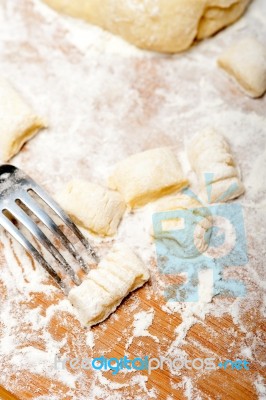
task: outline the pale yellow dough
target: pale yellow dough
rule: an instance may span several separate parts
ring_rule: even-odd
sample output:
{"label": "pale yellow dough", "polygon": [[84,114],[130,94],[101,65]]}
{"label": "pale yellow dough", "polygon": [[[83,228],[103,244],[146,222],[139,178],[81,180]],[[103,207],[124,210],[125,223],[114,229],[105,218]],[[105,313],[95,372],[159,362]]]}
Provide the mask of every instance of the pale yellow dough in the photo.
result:
{"label": "pale yellow dough", "polygon": [[[207,250],[212,232],[212,217],[209,208],[204,206],[196,199],[184,193],[179,193],[173,196],[161,199],[156,205],[154,212],[156,213],[169,212],[179,210],[192,210],[187,215],[187,222],[186,219],[186,213],[184,213],[184,218],[178,218],[166,219],[162,222],[161,229],[157,232],[152,231],[151,233],[153,238],[157,240],[164,240],[168,238],[174,240],[171,231],[177,229],[182,230],[181,234],[176,242],[176,245],[183,249],[181,250],[187,258],[196,256],[198,252],[202,253]],[[185,226],[188,221],[189,223],[190,229],[188,230],[184,230]]]}
{"label": "pale yellow dough", "polygon": [[188,181],[184,176],[180,165],[173,152],[168,148],[157,148],[133,155],[118,163],[115,167],[113,172],[109,178],[109,187],[119,191],[130,208],[138,207],[167,194],[180,190],[188,185]]}
{"label": "pale yellow dough", "polygon": [[235,78],[245,93],[252,97],[257,98],[262,96],[266,91],[266,47],[253,38],[247,38],[239,41],[234,44],[221,55],[218,60],[218,65]]}
{"label": "pale yellow dough", "polygon": [[244,191],[244,187],[240,179],[238,168],[231,153],[229,145],[222,135],[218,134],[212,129],[207,129],[207,130],[194,136],[188,148],[188,154],[191,165],[198,177],[200,190],[200,197],[207,202],[224,202],[235,198],[241,195]]}
{"label": "pale yellow dough", "polygon": [[126,244],[116,244],[107,255],[99,264],[97,268],[90,271],[87,277],[80,286],[71,289],[68,297],[70,301],[75,308],[80,322],[85,326],[92,326],[106,319],[119,305],[126,296],[132,291],[142,286],[149,278],[149,273],[145,265],[133,251]]}
{"label": "pale yellow dough", "polygon": [[38,131],[40,129],[44,127],[44,123],[42,119],[38,117],[9,83],[4,79],[0,77],[0,127],[1,131],[0,136],[0,162],[6,162],[19,152],[25,142],[32,138]]}
{"label": "pale yellow dough", "polygon": [[56,195],[56,199],[61,206],[77,224],[99,235],[105,236],[114,235],[116,232],[121,219],[124,213],[126,206],[120,194],[117,192],[109,190],[99,185],[80,179],[74,179],[66,185],[66,186],[61,192]]}
{"label": "pale yellow dough", "polygon": [[162,52],[173,53],[185,50],[191,46],[194,40],[209,37],[221,29],[237,20],[243,13],[251,0],[127,0],[102,0],[100,3],[99,0],[43,0],[49,5],[60,12],[76,17],[84,19],[122,37],[140,48]]}

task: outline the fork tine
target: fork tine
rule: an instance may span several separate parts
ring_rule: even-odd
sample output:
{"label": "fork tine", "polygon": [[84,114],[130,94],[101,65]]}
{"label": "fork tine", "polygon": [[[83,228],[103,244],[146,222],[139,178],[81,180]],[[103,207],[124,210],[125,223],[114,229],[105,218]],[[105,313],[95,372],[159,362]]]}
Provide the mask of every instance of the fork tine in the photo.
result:
{"label": "fork tine", "polygon": [[74,271],[65,259],[56,248],[43,232],[31,218],[15,203],[14,203],[6,209],[28,229],[31,233],[49,252],[71,277],[78,286],[81,282],[77,277]]}
{"label": "fork tine", "polygon": [[28,251],[43,267],[51,276],[60,287],[65,291],[66,287],[64,283],[57,273],[55,271],[46,261],[42,256],[36,249],[27,239],[15,226],[1,211],[0,216],[0,222],[4,229],[9,233]]}
{"label": "fork tine", "polygon": [[31,179],[32,189],[36,194],[40,196],[43,201],[58,215],[61,219],[72,231],[78,238],[82,243],[83,245],[90,254],[98,264],[99,260],[95,252],[95,251],[87,240],[81,232],[68,216],[56,202],[38,185],[33,181]]}
{"label": "fork tine", "polygon": [[25,191],[22,193],[16,196],[22,203],[30,209],[47,228],[61,241],[64,246],[71,254],[77,261],[81,261],[83,266],[86,267],[86,263],[78,253],[75,248],[69,240],[60,229],[49,215],[39,207],[38,203]]}

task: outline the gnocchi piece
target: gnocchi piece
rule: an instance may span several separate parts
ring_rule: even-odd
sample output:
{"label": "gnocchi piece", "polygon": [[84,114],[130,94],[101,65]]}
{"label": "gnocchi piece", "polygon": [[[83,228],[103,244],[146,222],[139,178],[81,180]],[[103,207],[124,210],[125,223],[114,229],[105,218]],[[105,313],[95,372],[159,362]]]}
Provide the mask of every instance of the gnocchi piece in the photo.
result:
{"label": "gnocchi piece", "polygon": [[221,55],[218,60],[218,65],[224,69],[228,73],[233,76],[248,95],[254,98],[261,97],[266,91],[266,48],[255,39],[253,38],[246,38],[236,43]]}
{"label": "gnocchi piece", "polygon": [[81,323],[85,326],[92,326],[104,320],[119,306],[122,301],[129,293],[142,286],[149,278],[149,273],[144,264],[132,250],[126,244],[116,244],[108,254],[99,264],[97,268],[90,271],[87,277],[80,286],[73,288],[69,293],[68,298],[76,310],[77,316]]}
{"label": "gnocchi piece", "polygon": [[[171,240],[171,247],[173,247],[173,239],[175,242],[175,246],[179,246],[179,254],[182,254],[186,258],[191,258],[206,251],[209,245],[212,229],[212,217],[209,209],[205,207],[196,199],[184,193],[178,193],[177,195],[160,200],[155,209],[155,213],[163,213],[161,217],[160,226],[155,226],[155,230],[152,230],[152,236],[156,241],[161,240]],[[174,212],[180,210],[186,211],[191,210],[187,213],[184,213],[184,217],[176,217]],[[173,230],[177,230],[173,236]],[[164,215],[165,211],[168,213]]]}
{"label": "gnocchi piece", "polygon": [[117,164],[112,174],[109,178],[109,187],[119,191],[130,208],[138,207],[167,194],[180,190],[188,185],[188,181],[183,175],[180,164],[171,150],[166,148],[157,148],[139,153],[131,156]]}
{"label": "gnocchi piece", "polygon": [[58,202],[61,206],[77,224],[101,236],[110,236],[115,234],[121,219],[124,213],[126,206],[121,196],[118,192],[112,191],[93,183],[78,179],[73,179],[56,197]]}
{"label": "gnocchi piece", "polygon": [[193,138],[188,151],[189,159],[193,169],[196,173],[199,181],[200,191],[200,196],[206,201],[211,203],[218,202],[224,202],[235,198],[241,195],[244,191],[244,187],[240,179],[237,166],[236,165],[231,154],[229,145],[223,137],[210,128],[204,132],[197,135]]}
{"label": "gnocchi piece", "polygon": [[20,151],[24,143],[33,137],[39,130],[45,126],[45,125],[41,118],[34,114],[32,110],[24,101],[20,96],[6,80],[0,77],[0,124],[1,128],[0,141],[0,161],[5,162],[9,160]]}

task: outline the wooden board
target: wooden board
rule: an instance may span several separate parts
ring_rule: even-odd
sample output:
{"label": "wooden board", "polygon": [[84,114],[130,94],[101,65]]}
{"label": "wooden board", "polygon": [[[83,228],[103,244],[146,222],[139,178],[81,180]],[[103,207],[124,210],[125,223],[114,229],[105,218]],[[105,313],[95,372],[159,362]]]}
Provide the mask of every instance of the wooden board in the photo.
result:
{"label": "wooden board", "polygon": [[[248,265],[233,272],[246,283],[248,292],[245,299],[214,298],[211,307],[207,304],[202,316],[198,313],[187,313],[188,305],[174,312],[167,311],[162,290],[172,282],[178,282],[178,277],[163,276],[158,272],[154,247],[150,244],[148,262],[152,277],[149,283],[123,301],[116,313],[103,323],[93,328],[94,347],[88,339],[88,333],[68,310],[64,295],[41,270],[40,266],[32,260],[2,230],[0,238],[0,297],[1,301],[0,344],[1,385],[0,398],[9,399],[13,395],[18,399],[63,400],[108,399],[219,399],[250,400],[259,398],[258,386],[263,399],[261,378],[264,374],[265,350],[265,322],[263,316],[263,288],[260,282],[265,278],[263,237],[265,216],[262,190],[255,191],[250,177],[265,145],[265,114],[266,98],[254,101],[245,96],[214,64],[218,53],[240,35],[249,34],[254,30],[259,38],[265,43],[265,21],[259,17],[266,11],[264,2],[255,1],[246,16],[236,25],[205,42],[195,45],[191,51],[174,57],[151,55],[134,50],[100,30],[58,15],[36,0],[5,0],[0,4],[2,15],[1,24],[0,73],[7,77],[37,111],[46,117],[49,127],[24,147],[22,152],[12,162],[26,171],[52,194],[72,177],[79,176],[103,184],[114,162],[136,152],[159,146],[173,146],[178,152],[194,133],[208,125],[219,127],[229,140],[239,162],[247,189],[245,197],[240,200],[244,210],[249,260]],[[129,374],[78,370],[78,376],[68,367],[69,375],[60,375],[54,366],[54,355],[71,358],[94,357],[164,357],[181,331],[186,333],[175,347],[190,359],[212,357],[217,361],[249,359],[249,371],[218,368],[212,371],[190,370],[182,369],[179,374],[172,374],[166,366],[163,370],[133,372]],[[118,236],[107,242],[93,238],[101,255],[114,241],[124,239],[142,256],[142,235],[148,235],[150,226],[142,226],[139,217],[128,214]],[[154,319],[148,331],[151,336],[133,337],[135,315],[140,312],[154,310]],[[142,231],[131,230],[134,224]],[[30,354],[36,355],[30,364]]]}
{"label": "wooden board", "polygon": [[[164,299],[146,299],[147,288],[129,297],[118,310],[115,318],[111,318],[93,330],[96,337],[94,351],[90,351],[84,342],[84,331],[73,317],[67,314],[55,314],[51,320],[48,330],[54,340],[60,340],[67,337],[67,342],[62,348],[62,355],[67,351],[69,358],[83,358],[85,353],[87,357],[96,357],[101,356],[121,358],[127,353],[130,359],[141,356],[148,355],[158,357],[158,346],[152,338],[136,338],[127,352],[125,348],[128,328],[133,318],[128,314],[137,296],[140,300],[138,310],[147,310],[153,307],[155,311],[154,323],[149,332],[159,338],[161,352],[175,338],[174,329],[182,322],[178,314],[170,317],[159,308]],[[156,399],[167,399],[167,395],[171,395],[175,399],[186,399],[186,385],[182,385],[183,374],[192,379],[194,390],[198,390],[202,399],[212,398],[249,400],[258,398],[254,388],[253,383],[258,373],[264,375],[264,370],[261,364],[264,357],[264,350],[258,346],[256,350],[256,360],[249,363],[250,371],[217,370],[204,373],[197,371],[185,371],[179,376],[172,376],[167,369],[151,372],[146,385],[147,390],[156,389]],[[238,359],[239,350],[243,344],[247,344],[245,336],[240,331],[238,326],[233,323],[231,316],[227,315],[222,318],[207,317],[204,323],[200,320],[191,328],[186,337],[186,343],[182,347],[187,353],[189,359],[212,357],[219,359]],[[43,375],[24,372],[10,378],[8,386],[19,399],[34,399],[37,394],[47,395],[47,398],[69,399],[76,398],[73,394],[67,395],[69,390],[68,386]],[[263,322],[256,309],[251,309],[249,314],[245,315],[247,325],[250,329],[250,334],[259,337],[263,334]],[[41,305],[43,312],[59,298],[46,299],[43,293],[33,293],[31,301],[23,306],[29,308],[35,308]],[[78,396],[90,399],[86,395],[90,390],[91,371],[83,371],[80,383],[74,392]],[[147,395],[143,389],[132,386],[126,389],[114,390],[126,398],[146,398]],[[110,382],[125,383],[125,377],[119,375],[113,376],[110,371],[103,374]],[[32,346],[45,350],[42,341],[25,340],[23,346]],[[106,389],[103,384],[103,396],[95,396],[96,400],[105,398]],[[174,384],[182,386],[175,389],[170,387]],[[235,332],[233,336],[228,332],[233,328]],[[8,397],[2,393],[3,399],[8,399]],[[256,323],[252,322],[256,315]],[[146,371],[141,374],[146,377]],[[232,343],[235,343],[232,350]],[[16,383],[11,382],[15,379]]]}

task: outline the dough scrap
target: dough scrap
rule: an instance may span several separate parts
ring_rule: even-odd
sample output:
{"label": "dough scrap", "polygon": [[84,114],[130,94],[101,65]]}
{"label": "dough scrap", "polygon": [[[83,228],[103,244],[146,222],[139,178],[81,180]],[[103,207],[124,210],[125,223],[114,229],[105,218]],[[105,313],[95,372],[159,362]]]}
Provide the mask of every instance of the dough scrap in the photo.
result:
{"label": "dough scrap", "polygon": [[108,184],[110,188],[119,191],[128,205],[132,208],[143,205],[161,196],[180,190],[188,185],[188,181],[184,177],[179,163],[174,154],[169,148],[164,147],[150,150],[135,154],[120,162],[116,165],[112,174],[109,178]]}
{"label": "dough scrap", "polygon": [[[173,245],[173,240],[175,240],[175,246],[179,246],[180,250],[179,252],[186,258],[192,258],[206,251],[209,245],[212,229],[212,216],[208,207],[204,207],[198,200],[184,193],[178,193],[177,195],[161,199],[158,203],[155,209],[155,213],[161,213],[170,211],[183,210],[185,211],[190,210],[187,214],[187,219],[185,212],[184,217],[184,223],[182,220],[183,218],[175,218],[167,220],[163,221],[161,230],[157,231],[152,230],[152,237],[156,240],[171,240],[171,249]],[[172,230],[180,228],[180,233],[176,241],[174,235],[172,234]],[[186,224],[189,224],[189,229],[184,229]]]}
{"label": "dough scrap", "polygon": [[99,185],[79,179],[73,179],[56,197],[58,202],[65,211],[67,212],[74,222],[96,234],[104,236],[110,236],[115,234],[121,219],[125,211],[126,206],[121,196],[118,192],[108,190]]}
{"label": "dough scrap", "polygon": [[45,126],[43,120],[37,116],[10,84],[4,79],[0,77],[0,124],[1,128],[0,141],[0,161],[5,162],[11,159],[15,155],[17,154],[24,144],[36,134],[39,130]]}
{"label": "dough scrap", "polygon": [[224,52],[218,59],[218,65],[224,69],[228,73],[232,75],[248,95],[254,98],[262,97],[266,90],[266,48],[255,39],[253,38],[247,38],[239,41]]}
{"label": "dough scrap", "polygon": [[212,203],[217,202],[224,202],[235,198],[241,195],[244,191],[244,187],[240,179],[237,166],[236,165],[231,154],[229,145],[223,137],[212,129],[209,129],[195,136],[192,140],[188,149],[188,156],[193,169],[196,173],[199,181],[200,191],[200,197],[206,201]]}
{"label": "dough scrap", "polygon": [[99,0],[43,0],[50,6],[56,10],[74,17],[82,18],[111,32],[120,36],[140,48],[162,52],[171,53],[182,51],[190,47],[195,39],[205,38],[215,33],[219,30],[232,23],[242,15],[251,0],[131,0],[127,1],[115,0],[102,0],[99,8]]}
{"label": "dough scrap", "polygon": [[85,326],[92,326],[106,319],[119,305],[122,301],[129,293],[142,286],[149,278],[149,273],[144,264],[132,250],[126,244],[116,244],[107,255],[99,264],[97,268],[90,271],[87,277],[80,286],[71,289],[68,296],[69,300],[76,309],[79,320]]}

